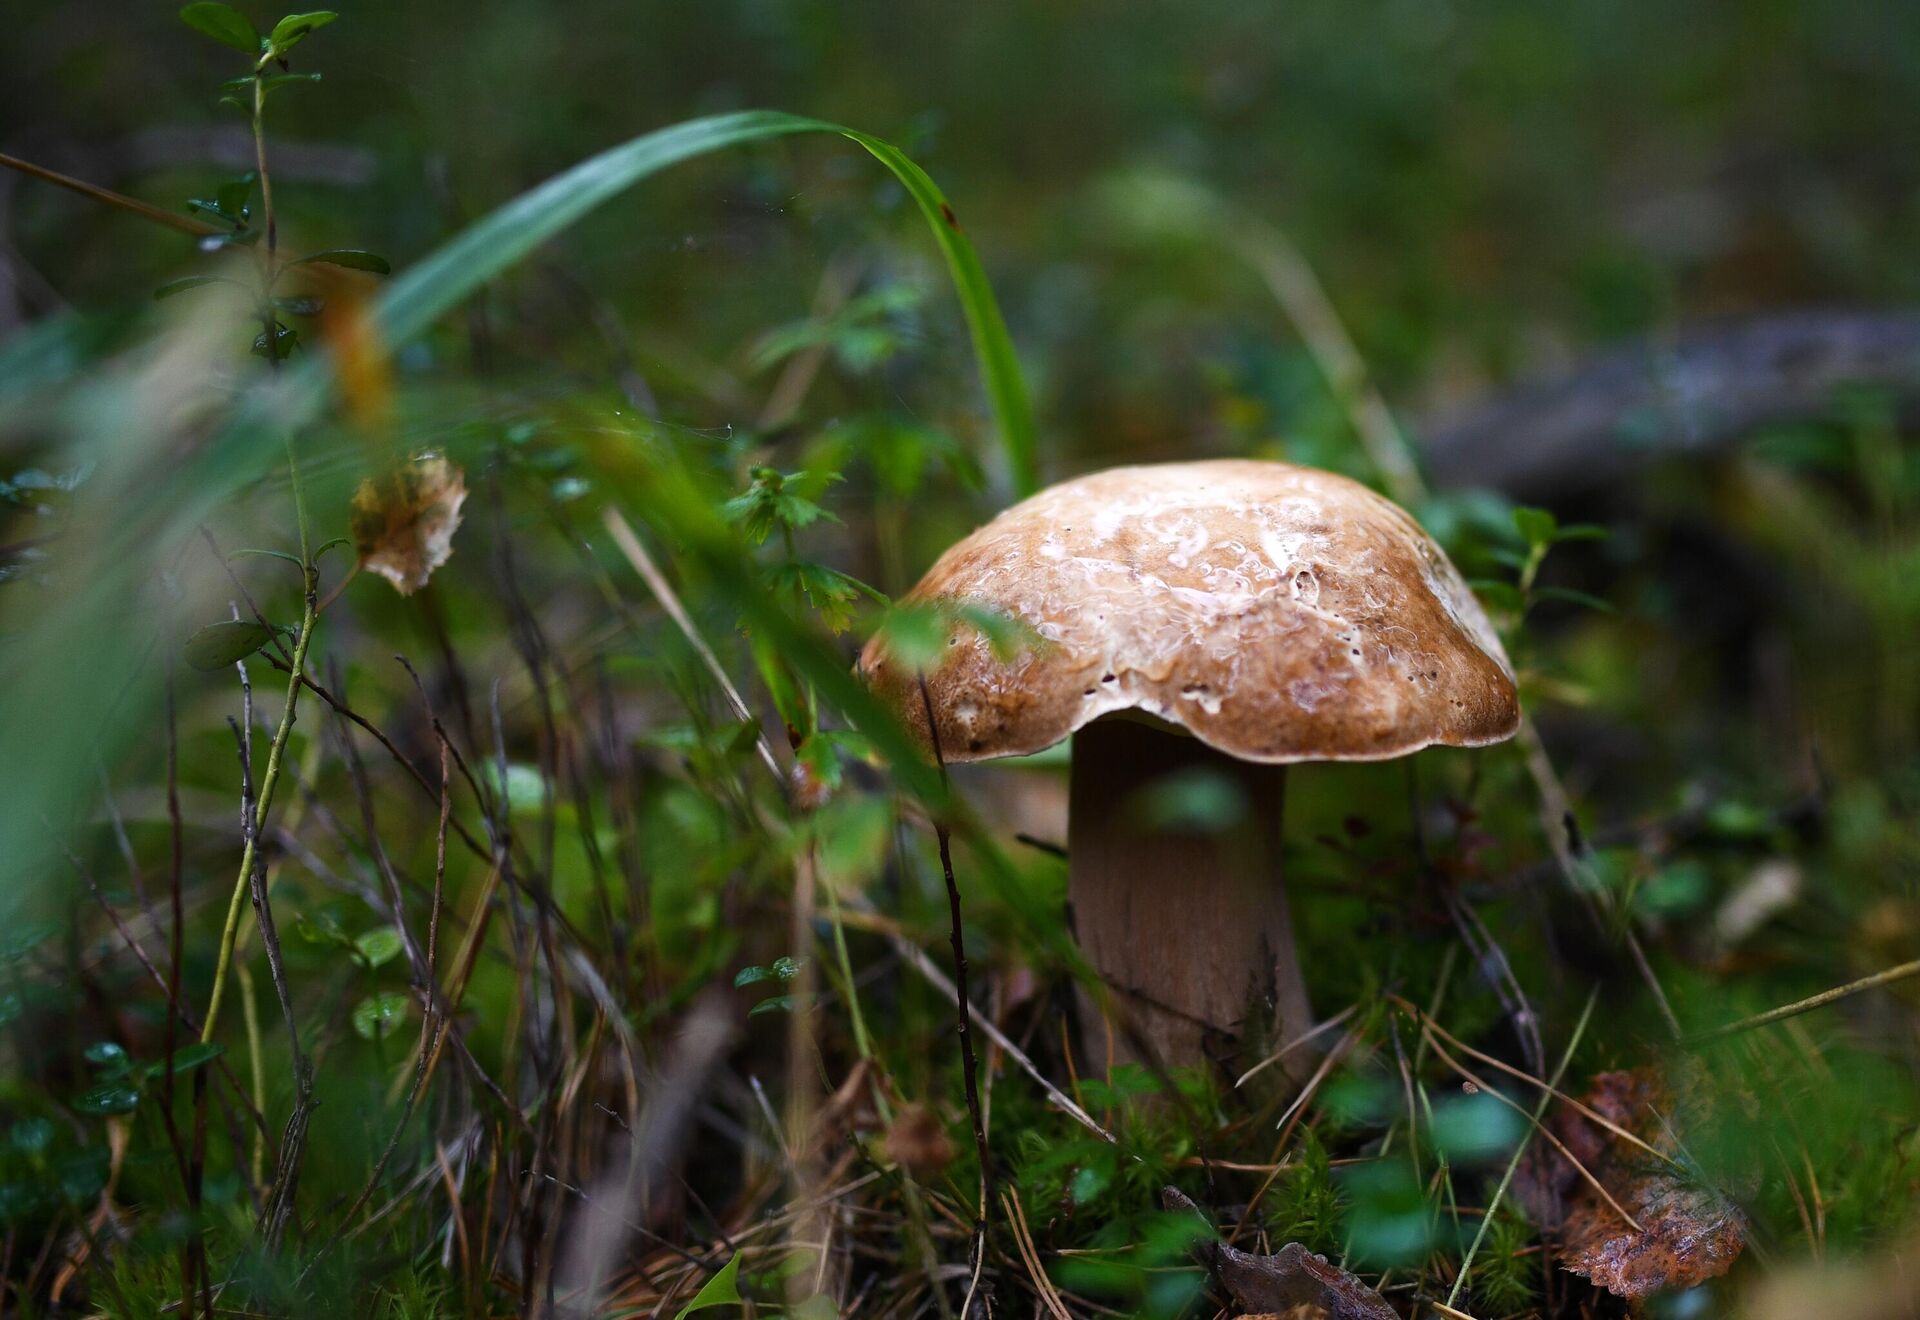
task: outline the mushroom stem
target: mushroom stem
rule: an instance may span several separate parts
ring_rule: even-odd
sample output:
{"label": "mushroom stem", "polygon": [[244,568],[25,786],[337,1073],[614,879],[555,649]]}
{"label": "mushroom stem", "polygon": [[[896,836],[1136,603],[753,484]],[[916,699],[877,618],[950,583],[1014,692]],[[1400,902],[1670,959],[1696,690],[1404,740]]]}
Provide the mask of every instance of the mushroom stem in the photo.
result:
{"label": "mushroom stem", "polygon": [[[1167,1066],[1241,1066],[1309,1030],[1311,1013],[1283,886],[1281,844],[1286,767],[1243,762],[1147,721],[1124,717],[1095,720],[1073,736],[1069,831],[1069,896],[1077,940],[1148,1043]],[[1122,1030],[1101,1031],[1097,1011],[1086,1013],[1087,1047],[1096,1064],[1138,1059]],[[1194,807],[1241,805],[1206,822],[1156,819],[1179,804],[1183,784],[1206,785]]]}

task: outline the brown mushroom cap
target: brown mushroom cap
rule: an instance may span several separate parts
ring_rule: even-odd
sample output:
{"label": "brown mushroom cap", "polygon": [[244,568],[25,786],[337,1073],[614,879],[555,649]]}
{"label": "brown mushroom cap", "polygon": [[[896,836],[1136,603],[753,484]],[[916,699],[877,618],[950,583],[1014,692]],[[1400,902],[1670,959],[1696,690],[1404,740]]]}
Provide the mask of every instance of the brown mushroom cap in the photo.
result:
{"label": "brown mushroom cap", "polygon": [[[1512,669],[1482,608],[1443,552],[1402,509],[1351,479],[1273,461],[1217,460],[1113,469],[1056,485],[1009,509],[948,550],[907,597],[908,601],[954,600],[993,607],[1028,624],[1042,640],[1004,663],[969,625],[956,625],[946,654],[925,676],[946,760],[982,760],[1041,751],[1102,715],[1133,709],[1169,721],[1230,756],[1260,762],[1385,759],[1433,745],[1475,746],[1504,740],[1518,729],[1519,711]],[[862,672],[925,740],[927,719],[914,674],[890,659],[878,638],[861,655]]]}

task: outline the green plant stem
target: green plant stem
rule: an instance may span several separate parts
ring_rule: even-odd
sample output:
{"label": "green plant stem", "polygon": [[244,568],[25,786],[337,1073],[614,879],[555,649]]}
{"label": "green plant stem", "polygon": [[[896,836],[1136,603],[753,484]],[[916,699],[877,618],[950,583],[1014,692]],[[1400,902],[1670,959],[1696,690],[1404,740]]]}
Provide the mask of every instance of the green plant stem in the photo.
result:
{"label": "green plant stem", "polygon": [[[266,1111],[266,1082],[262,1038],[253,981],[249,969],[243,960],[236,967],[249,1054],[249,1078],[254,1108],[263,1115]],[[257,1186],[264,1183],[265,1132],[256,1128],[252,1138],[250,1165],[253,1183]]]}
{"label": "green plant stem", "polygon": [[[201,1034],[203,1043],[213,1039],[249,891],[249,882],[296,714],[305,663],[318,612],[318,574],[314,559],[297,455],[290,430],[284,440],[299,538],[303,585],[303,616],[289,671],[289,681],[281,720],[273,738],[252,821],[244,844],[241,864],[224,923],[214,981]],[[266,237],[261,262],[261,295],[269,366],[277,370],[280,360],[272,298],[277,230],[264,137],[265,57],[255,67],[251,123]],[[250,1023],[250,1042],[258,1061],[257,1024]]]}
{"label": "green plant stem", "polygon": [[[277,246],[277,231],[272,201],[270,177],[267,167],[264,130],[265,80],[264,70],[265,62],[264,56],[254,71],[253,86],[252,133],[254,142],[257,172],[261,188],[263,220],[265,225],[265,251],[269,276]],[[271,293],[272,281],[270,277],[265,286],[265,292]]]}
{"label": "green plant stem", "polygon": [[[871,1041],[860,1005],[845,935],[840,904],[834,884],[829,882],[822,886],[826,893],[838,967],[845,986],[846,999],[858,1054],[864,1060],[872,1061],[874,1056]],[[882,1120],[890,1121],[891,1117],[884,1097],[879,1097],[879,1104]]]}
{"label": "green plant stem", "polygon": [[1470,1267],[1488,1232],[1494,1217],[1510,1185],[1535,1130],[1539,1127],[1546,1108],[1577,1051],[1589,1023],[1598,995],[1597,986],[1589,997],[1563,1055],[1549,1083],[1534,1107],[1531,1124],[1515,1149],[1501,1180],[1488,1203],[1473,1240],[1464,1256],[1446,1300],[1447,1307],[1451,1309],[1466,1281]]}
{"label": "green plant stem", "polygon": [[[299,634],[295,647],[282,716],[273,738],[254,813],[254,821],[244,845],[241,863],[223,929],[215,975],[201,1034],[203,1043],[213,1039],[249,889],[249,880],[258,850],[258,841],[267,820],[296,715],[298,694],[303,681],[305,662],[317,616],[317,572],[310,563],[305,566],[304,610]],[[298,481],[296,474],[296,505],[300,505]],[[304,542],[304,512],[301,516]]]}

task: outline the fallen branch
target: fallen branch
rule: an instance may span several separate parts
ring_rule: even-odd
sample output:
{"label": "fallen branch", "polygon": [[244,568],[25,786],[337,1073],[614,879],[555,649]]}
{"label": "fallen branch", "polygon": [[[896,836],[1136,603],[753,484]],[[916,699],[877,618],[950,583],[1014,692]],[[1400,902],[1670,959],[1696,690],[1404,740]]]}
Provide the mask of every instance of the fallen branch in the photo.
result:
{"label": "fallen branch", "polygon": [[1766,426],[1830,415],[1836,390],[1856,384],[1891,392],[1908,403],[1920,397],[1920,315],[1833,310],[1777,314],[1689,328],[1637,342],[1597,357],[1557,380],[1508,391],[1425,427],[1424,460],[1436,486],[1489,486],[1521,498],[1542,502],[1619,483],[1658,458],[1714,453]]}

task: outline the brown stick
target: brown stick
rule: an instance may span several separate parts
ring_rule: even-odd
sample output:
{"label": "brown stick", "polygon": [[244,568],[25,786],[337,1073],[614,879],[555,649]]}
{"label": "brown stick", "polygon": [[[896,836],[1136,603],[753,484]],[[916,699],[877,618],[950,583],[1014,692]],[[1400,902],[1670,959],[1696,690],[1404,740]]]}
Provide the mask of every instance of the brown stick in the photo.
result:
{"label": "brown stick", "polygon": [[[972,1315],[973,1301],[987,1254],[990,1198],[992,1189],[990,1161],[981,1103],[976,1060],[972,1043],[968,967],[964,946],[961,901],[951,860],[950,834],[944,823],[936,820],[935,827],[942,870],[949,901],[950,938],[954,959],[957,1008],[957,1031],[961,1048],[964,1083],[979,1168],[979,1202],[976,1219],[972,1281],[961,1312],[963,1319]],[[928,689],[923,675],[918,684],[932,741],[934,756],[944,782],[946,775],[946,765]]]}
{"label": "brown stick", "polygon": [[203,237],[223,232],[213,225],[171,212],[131,197],[100,187],[4,153],[0,153],[0,165],[71,191],[95,201],[127,211],[154,222],[197,237]]}

